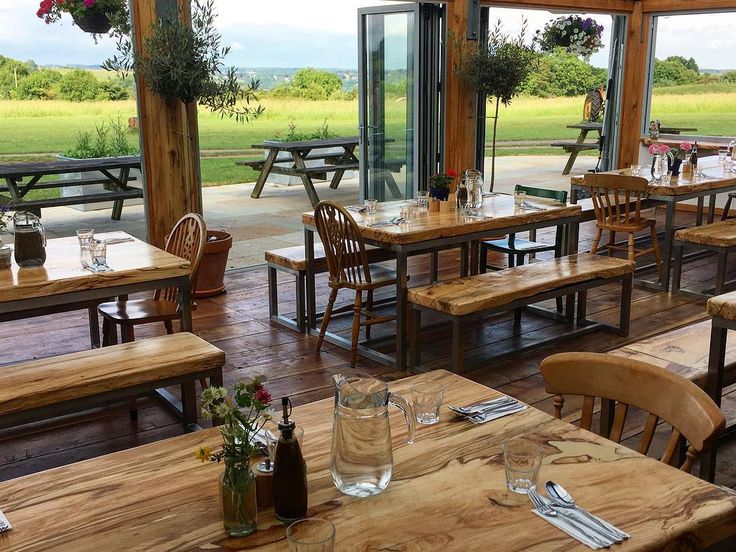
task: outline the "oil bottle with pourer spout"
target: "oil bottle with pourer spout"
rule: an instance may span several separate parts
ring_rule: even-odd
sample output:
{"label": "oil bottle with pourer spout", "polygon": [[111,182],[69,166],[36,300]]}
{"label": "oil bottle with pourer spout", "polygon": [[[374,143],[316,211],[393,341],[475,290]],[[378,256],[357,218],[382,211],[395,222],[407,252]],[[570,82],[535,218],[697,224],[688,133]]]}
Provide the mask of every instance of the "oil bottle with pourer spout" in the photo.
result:
{"label": "oil bottle with pourer spout", "polygon": [[288,397],[283,397],[282,402],[283,418],[278,425],[280,436],[276,448],[273,477],[273,499],[275,516],[282,522],[289,523],[306,517],[308,501],[307,474],[306,466],[295,431],[297,425],[290,419],[291,413],[291,404]]}

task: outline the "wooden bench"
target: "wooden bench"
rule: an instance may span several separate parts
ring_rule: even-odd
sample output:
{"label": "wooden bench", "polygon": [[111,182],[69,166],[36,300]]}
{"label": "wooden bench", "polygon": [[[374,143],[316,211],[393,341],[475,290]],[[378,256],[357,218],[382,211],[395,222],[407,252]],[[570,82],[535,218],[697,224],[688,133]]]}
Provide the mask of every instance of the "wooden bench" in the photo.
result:
{"label": "wooden bench", "polygon": [[[0,367],[0,429],[78,411],[110,401],[158,390],[178,412],[188,427],[196,425],[197,416],[195,381],[208,377],[211,385],[223,385],[222,370],[226,357],[222,351],[191,333],[178,333],[160,337]],[[162,388],[181,384],[182,399],[180,404],[171,403],[172,397]]]}
{"label": "wooden bench", "polygon": [[600,148],[598,142],[585,142],[563,141],[560,141],[549,144],[553,147],[562,147],[564,151],[570,154],[566,165],[561,174],[566,175],[570,173],[579,153],[586,150],[596,150]]}
{"label": "wooden bench", "polygon": [[[674,252],[673,291],[701,297],[708,297],[714,295],[720,295],[724,293],[728,284],[726,280],[727,256],[736,246],[736,220],[730,219],[709,224],[679,230],[675,233]],[[681,289],[681,280],[684,249],[689,247],[717,252],[718,262],[714,289],[702,290]]]}
{"label": "wooden bench", "polygon": [[[480,318],[493,313],[515,310],[515,333],[520,329],[520,309],[546,300],[564,296],[568,297],[565,320],[574,327],[565,337],[586,333],[602,326],[621,335],[628,335],[629,327],[632,284],[635,263],[622,259],[584,254],[576,254],[493,272],[449,280],[408,290],[408,300],[412,308],[412,340],[410,352],[410,366],[415,367],[419,365],[421,311],[430,311],[452,321],[453,372],[463,372],[462,326],[466,321]],[[586,320],[586,294],[589,289],[613,282],[621,282],[622,289],[620,323],[618,327],[592,323]],[[538,348],[560,338],[556,337],[527,346],[522,349]],[[573,314],[574,294],[578,294],[577,315],[577,328]]]}
{"label": "wooden bench", "polygon": [[[304,246],[294,246],[268,251],[264,254],[268,269],[269,307],[270,320],[274,322],[302,333],[306,332],[306,274],[307,268],[306,251]],[[295,319],[279,314],[278,271],[284,272],[294,275],[296,279],[296,310]],[[368,246],[366,247],[369,263],[373,263],[395,259],[395,254],[388,250]],[[316,243],[314,249],[315,259],[314,274],[326,273],[328,269],[324,249],[321,243]]]}

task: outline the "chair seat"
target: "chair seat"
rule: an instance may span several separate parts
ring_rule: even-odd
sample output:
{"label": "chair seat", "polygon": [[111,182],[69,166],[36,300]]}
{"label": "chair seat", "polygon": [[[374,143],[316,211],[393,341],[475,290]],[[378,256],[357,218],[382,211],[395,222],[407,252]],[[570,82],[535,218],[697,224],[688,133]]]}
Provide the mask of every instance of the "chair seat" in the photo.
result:
{"label": "chair seat", "polygon": [[168,301],[156,300],[151,298],[132,300],[103,303],[99,305],[98,310],[103,317],[114,321],[119,324],[124,323],[141,324],[145,323],[179,319],[181,315],[176,305]]}
{"label": "chair seat", "polygon": [[517,238],[514,241],[513,246],[510,245],[508,237],[503,239],[483,241],[482,244],[489,249],[496,251],[511,253],[523,252],[524,253],[550,251],[555,249],[555,245],[553,245]]}
{"label": "chair seat", "polygon": [[397,284],[397,275],[396,271],[379,265],[369,265],[369,269],[371,278],[371,282],[355,283],[355,284],[342,281],[330,285],[334,287],[365,291]]}
{"label": "chair seat", "polygon": [[597,223],[598,227],[603,230],[607,230],[617,232],[637,232],[656,225],[656,220],[652,219],[642,219],[638,220],[630,220],[627,222],[621,222],[609,223],[607,220],[607,224]]}

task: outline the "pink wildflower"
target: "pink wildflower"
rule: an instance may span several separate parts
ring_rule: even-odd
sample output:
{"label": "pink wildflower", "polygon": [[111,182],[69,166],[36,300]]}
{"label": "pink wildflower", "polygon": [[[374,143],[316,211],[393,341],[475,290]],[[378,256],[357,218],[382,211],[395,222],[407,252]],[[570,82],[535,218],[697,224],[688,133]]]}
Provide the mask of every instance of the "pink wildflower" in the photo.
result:
{"label": "pink wildflower", "polygon": [[272,399],[271,394],[264,388],[262,387],[256,391],[254,397],[256,400],[265,405],[268,405]]}

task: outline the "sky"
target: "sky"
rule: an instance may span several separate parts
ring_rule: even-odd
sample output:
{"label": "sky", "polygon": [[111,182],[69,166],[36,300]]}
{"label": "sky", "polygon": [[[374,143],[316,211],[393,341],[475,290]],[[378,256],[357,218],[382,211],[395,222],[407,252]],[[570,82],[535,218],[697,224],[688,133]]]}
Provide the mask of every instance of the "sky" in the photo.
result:
{"label": "sky", "polygon": [[[357,8],[381,5],[381,0],[254,0],[215,0],[219,16],[217,24],[223,36],[223,42],[233,47],[227,64],[243,67],[312,67],[355,69],[357,65]],[[40,0],[0,0],[0,54],[22,60],[32,59],[41,64],[72,64],[97,65],[115,51],[112,41],[104,38],[96,45],[91,37],[73,26],[69,17],[65,16],[62,22],[47,27],[35,14]],[[662,58],[672,55],[693,56],[702,68],[726,69],[736,66],[733,54],[736,50],[736,13],[721,14],[668,16],[660,20],[656,56]],[[508,33],[515,33],[520,25],[522,11],[507,9],[493,9],[490,14],[493,22],[500,16]],[[531,34],[556,15],[549,12],[526,10]],[[607,48],[590,60],[597,66],[606,66]],[[596,15],[596,20],[610,30],[609,16]]]}

